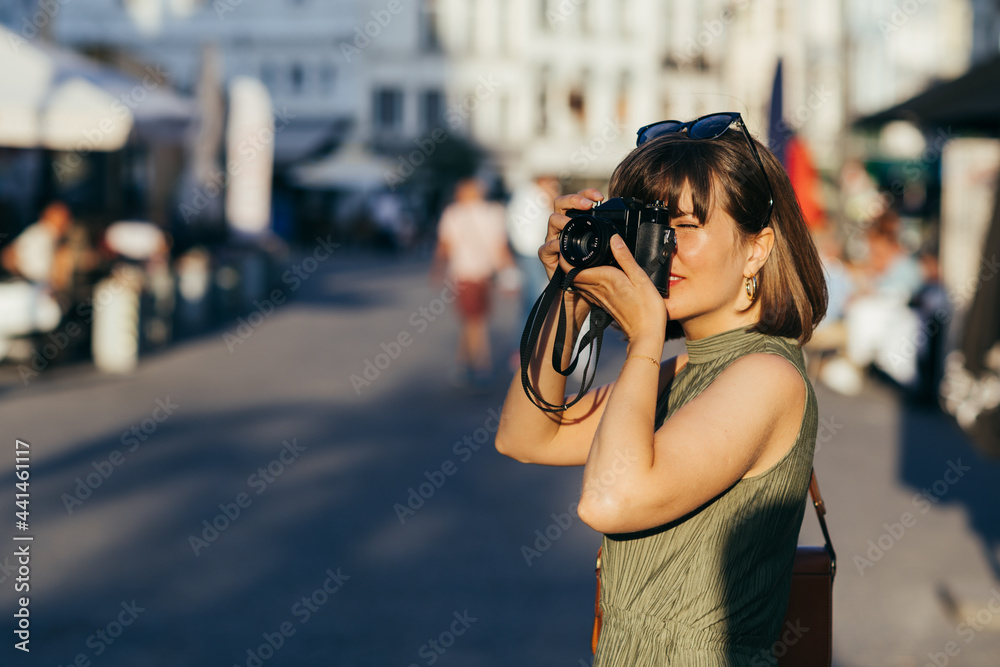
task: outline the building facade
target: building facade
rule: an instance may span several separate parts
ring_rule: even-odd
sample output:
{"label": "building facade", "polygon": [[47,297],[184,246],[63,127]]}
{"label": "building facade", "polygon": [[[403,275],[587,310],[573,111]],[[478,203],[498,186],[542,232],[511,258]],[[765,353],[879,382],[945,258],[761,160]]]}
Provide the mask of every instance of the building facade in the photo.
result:
{"label": "building facade", "polygon": [[135,0],[89,0],[85,3],[64,3],[55,19],[52,35],[57,41],[88,53],[119,52],[160,69],[175,89],[194,94],[204,62],[205,47],[212,44],[220,60],[223,86],[238,76],[258,77],[268,87],[282,131],[274,138],[277,162],[290,163],[340,142],[359,112],[354,102],[358,94],[356,69],[342,66],[337,57],[336,44],[347,36],[355,22],[356,3],[349,0]]}
{"label": "building facade", "polygon": [[[386,151],[405,151],[437,128],[462,133],[491,150],[508,179],[516,180],[545,171],[585,180],[603,180],[633,144],[635,128],[663,118],[689,118],[716,110],[741,111],[754,134],[766,139],[776,62],[783,61],[784,118],[787,128],[805,137],[821,167],[833,169],[844,159],[848,122],[907,98],[933,81],[958,75],[969,65],[973,26],[969,0],[943,0],[900,3],[893,0],[704,0],[426,0],[410,3],[365,0],[353,32],[364,48],[345,51],[363,63],[358,131],[363,141]],[[381,28],[376,18],[395,5],[402,8],[389,27]]]}
{"label": "building facade", "polygon": [[287,108],[296,121],[276,142],[280,161],[294,162],[349,141],[393,160],[405,173],[446,136],[460,135],[488,149],[508,182],[547,172],[585,181],[602,180],[633,144],[635,128],[662,118],[688,118],[714,110],[740,110],[754,134],[765,138],[776,61],[783,60],[785,122],[808,141],[820,166],[832,168],[843,158],[845,123],[910,96],[933,80],[958,75],[969,63],[973,39],[973,4],[977,9],[977,45],[989,41],[985,4],[968,0],[815,0],[403,0],[94,0],[60,5],[54,37],[80,49],[120,48],[164,67],[177,88],[194,90],[204,43],[218,44],[226,76],[256,75],[270,88],[276,108]]}

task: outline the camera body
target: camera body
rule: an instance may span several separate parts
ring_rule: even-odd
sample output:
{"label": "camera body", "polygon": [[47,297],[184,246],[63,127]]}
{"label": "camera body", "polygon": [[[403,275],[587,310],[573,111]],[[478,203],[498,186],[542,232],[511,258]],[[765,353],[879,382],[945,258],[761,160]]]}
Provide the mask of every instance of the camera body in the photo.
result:
{"label": "camera body", "polygon": [[635,198],[612,198],[588,210],[570,210],[565,214],[571,218],[564,227],[560,236],[560,254],[571,266],[582,268],[610,265],[617,266],[610,245],[610,238],[617,233],[622,237],[628,249],[662,295],[669,296],[669,277],[672,258],[676,245],[675,231],[670,227],[668,209],[660,200],[647,205]]}

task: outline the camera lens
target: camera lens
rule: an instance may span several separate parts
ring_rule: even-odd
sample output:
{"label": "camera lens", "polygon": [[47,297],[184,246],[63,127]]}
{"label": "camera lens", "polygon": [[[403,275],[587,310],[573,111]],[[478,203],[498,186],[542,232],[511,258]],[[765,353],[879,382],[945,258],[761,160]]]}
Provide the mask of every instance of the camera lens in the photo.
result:
{"label": "camera lens", "polygon": [[589,215],[581,215],[571,219],[563,228],[560,240],[560,252],[567,262],[573,266],[583,268],[607,264],[610,250],[609,244],[610,238],[614,231],[607,222]]}
{"label": "camera lens", "polygon": [[586,230],[570,238],[567,249],[572,256],[581,258],[591,255],[596,248],[597,236],[592,231]]}

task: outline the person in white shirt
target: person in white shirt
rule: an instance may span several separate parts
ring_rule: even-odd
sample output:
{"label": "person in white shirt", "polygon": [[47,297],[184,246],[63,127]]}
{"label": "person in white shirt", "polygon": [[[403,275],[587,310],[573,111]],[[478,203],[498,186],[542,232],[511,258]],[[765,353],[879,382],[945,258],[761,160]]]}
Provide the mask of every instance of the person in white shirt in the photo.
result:
{"label": "person in white shirt", "polygon": [[535,301],[546,287],[548,280],[543,267],[538,260],[538,249],[544,244],[548,225],[548,220],[554,209],[554,201],[561,193],[561,184],[557,177],[550,175],[541,175],[515,189],[507,206],[507,231],[514,257],[521,275],[522,319],[526,319]]}
{"label": "person in white shirt", "polygon": [[45,208],[39,220],[22,231],[0,254],[2,265],[15,279],[0,283],[0,360],[7,355],[13,338],[37,332],[53,331],[62,319],[63,312],[53,293],[66,287],[71,277],[72,264],[63,244],[72,224],[72,216],[68,206],[56,201]]}
{"label": "person in white shirt", "polygon": [[488,331],[488,320],[493,277],[499,271],[513,265],[506,234],[504,209],[501,205],[485,200],[481,183],[474,177],[462,181],[457,185],[454,200],[444,211],[440,220],[432,277],[439,278],[445,270],[448,278],[454,282],[456,291],[456,304],[461,322],[461,329],[456,359],[458,379],[463,385],[468,379],[477,384],[486,384],[492,376],[492,361]]}
{"label": "person in white shirt", "polygon": [[61,289],[67,280],[64,263],[59,259],[60,248],[72,225],[72,216],[67,206],[60,202],[54,202],[46,207],[38,221],[24,229],[2,253],[3,266],[11,273],[38,285],[50,286],[56,289]]}

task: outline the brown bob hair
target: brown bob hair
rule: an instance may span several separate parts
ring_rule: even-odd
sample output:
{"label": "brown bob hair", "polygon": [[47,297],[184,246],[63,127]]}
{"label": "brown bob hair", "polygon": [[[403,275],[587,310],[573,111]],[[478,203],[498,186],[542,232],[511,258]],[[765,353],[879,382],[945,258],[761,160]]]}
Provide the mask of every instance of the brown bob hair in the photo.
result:
{"label": "brown bob hair", "polygon": [[[769,188],[742,132],[732,129],[715,139],[692,139],[685,133],[673,133],[653,139],[633,150],[616,168],[611,178],[609,191],[612,197],[634,197],[646,203],[658,200],[667,204],[671,218],[690,212],[703,223],[715,205],[734,218],[741,242],[747,243],[759,233],[767,208]],[[780,163],[767,148],[754,140],[773,190],[774,203],[769,222],[775,238],[771,253],[758,274],[758,294],[761,316],[752,330],[766,334],[794,338],[804,345],[826,312],[828,297],[822,265],[786,172]],[[693,211],[679,211],[676,205],[686,183],[692,190]],[[667,339],[684,337],[679,322],[670,321],[667,331]]]}

